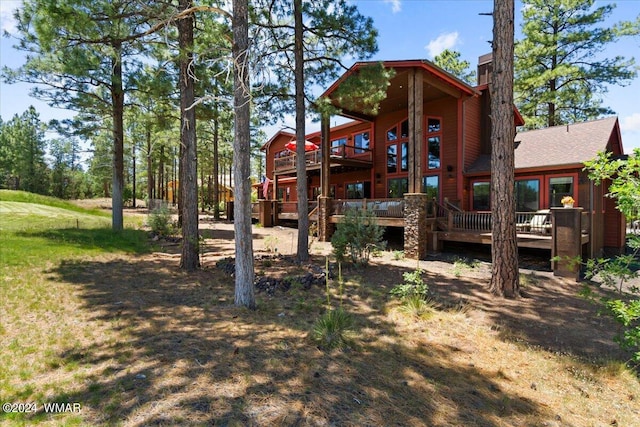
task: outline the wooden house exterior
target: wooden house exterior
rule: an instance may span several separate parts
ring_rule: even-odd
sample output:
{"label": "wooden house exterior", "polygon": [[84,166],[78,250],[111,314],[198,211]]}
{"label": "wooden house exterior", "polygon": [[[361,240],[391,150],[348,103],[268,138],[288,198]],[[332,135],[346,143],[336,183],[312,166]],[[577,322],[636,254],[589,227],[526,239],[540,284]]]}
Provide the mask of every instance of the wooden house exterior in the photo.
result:
{"label": "wooden house exterior", "polygon": [[[463,212],[488,212],[490,169],[490,103],[487,79],[492,62],[484,55],[479,66],[480,85],[473,87],[425,60],[383,62],[384,66],[396,71],[386,91],[387,95],[375,112],[356,99],[344,100],[339,94],[340,85],[373,62],[356,63],[322,95],[341,111],[341,115],[354,120],[341,126],[329,127],[329,118],[324,118],[321,131],[307,135],[307,140],[316,144],[320,149],[307,153],[308,198],[313,201],[328,198],[331,202],[366,199],[388,204],[394,200],[406,200],[407,195],[425,194],[425,200]],[[619,125],[615,117],[582,124],[518,133],[515,142],[518,211],[533,213],[558,206],[562,195],[571,195],[588,215],[590,224],[587,253],[591,256],[600,255],[606,248],[619,252],[624,245],[624,220],[600,187],[592,185],[582,170],[584,161],[593,158],[598,150],[606,150],[622,155]],[[260,198],[265,187],[267,198],[280,200],[295,210],[296,190],[295,154],[284,147],[296,137],[293,133],[280,131],[265,144],[267,185],[259,189]],[[408,226],[406,213],[400,221],[381,217],[383,225]],[[417,231],[420,235],[438,231],[438,221],[433,221]],[[514,127],[523,125],[522,116],[515,110]]]}

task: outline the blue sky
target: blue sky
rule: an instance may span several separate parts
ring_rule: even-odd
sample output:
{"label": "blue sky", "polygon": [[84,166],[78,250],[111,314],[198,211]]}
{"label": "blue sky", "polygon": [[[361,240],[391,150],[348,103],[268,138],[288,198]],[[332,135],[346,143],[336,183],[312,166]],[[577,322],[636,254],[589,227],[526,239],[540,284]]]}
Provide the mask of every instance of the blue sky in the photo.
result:
{"label": "blue sky", "polygon": [[[461,52],[463,58],[475,66],[480,55],[490,52],[489,41],[492,37],[492,23],[490,17],[478,14],[492,11],[493,0],[352,0],[363,14],[371,16],[379,33],[379,52],[371,59],[380,60],[405,59],[430,59],[445,48],[453,49]],[[615,111],[620,119],[624,148],[627,153],[633,148],[640,148],[640,76],[627,87],[610,87],[603,102]],[[20,114],[33,104],[39,112],[42,120],[71,118],[72,112],[51,108],[39,101],[28,96],[28,86],[23,84],[9,85],[0,82],[0,114],[4,120],[9,120],[15,113]],[[618,55],[636,58],[636,63],[640,66],[640,36],[619,41],[608,48],[604,55],[611,57]],[[612,23],[622,20],[632,20],[640,15],[640,0],[618,0],[616,8],[607,22]],[[23,56],[12,48],[14,41],[3,37],[0,41],[0,64],[16,67],[22,64]],[[19,5],[20,1],[0,0],[0,20],[3,32],[14,30],[10,11]],[[516,1],[516,38],[519,38],[521,2]],[[289,118],[283,124],[265,129],[269,133],[284,126],[293,124],[293,119]],[[318,130],[318,124],[308,122],[307,132]]]}

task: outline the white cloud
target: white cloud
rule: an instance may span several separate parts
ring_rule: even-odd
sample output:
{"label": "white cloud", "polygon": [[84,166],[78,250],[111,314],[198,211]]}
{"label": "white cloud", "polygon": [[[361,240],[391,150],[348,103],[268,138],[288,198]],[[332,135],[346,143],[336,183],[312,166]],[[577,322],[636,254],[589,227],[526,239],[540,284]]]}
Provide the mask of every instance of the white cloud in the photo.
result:
{"label": "white cloud", "polygon": [[392,11],[393,13],[397,13],[401,11],[401,0],[384,0],[382,1],[386,4],[391,4],[392,6]]}
{"label": "white cloud", "polygon": [[621,120],[621,126],[625,131],[632,132],[640,132],[640,113],[633,113],[632,115],[623,117]]}
{"label": "white cloud", "polygon": [[446,33],[441,34],[435,39],[430,41],[425,47],[429,54],[431,58],[432,58],[439,54],[446,49],[452,49],[458,44],[459,40],[459,34],[456,30],[456,32]]}
{"label": "white cloud", "polygon": [[10,34],[15,34],[17,30],[16,26],[16,22],[13,17],[13,12],[21,6],[22,2],[21,0],[0,0],[0,30],[2,33],[7,32]]}

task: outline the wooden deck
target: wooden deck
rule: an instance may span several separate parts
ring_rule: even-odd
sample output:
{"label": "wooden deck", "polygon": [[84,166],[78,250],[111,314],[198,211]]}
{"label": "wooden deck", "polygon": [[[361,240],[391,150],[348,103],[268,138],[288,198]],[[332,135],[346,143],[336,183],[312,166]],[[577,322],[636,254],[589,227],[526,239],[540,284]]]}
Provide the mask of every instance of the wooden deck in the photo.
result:
{"label": "wooden deck", "polygon": [[[491,212],[468,212],[460,211],[441,205],[429,207],[430,216],[427,220],[427,232],[433,248],[441,248],[441,242],[458,242],[491,245]],[[329,221],[334,224],[341,222],[347,209],[370,209],[374,214],[377,222],[380,226],[404,228],[405,224],[403,199],[372,199],[354,200],[334,200]],[[517,246],[521,248],[528,248],[552,250],[553,244],[551,218],[549,210],[534,212],[517,212]],[[297,221],[298,217],[297,206],[296,202],[279,202],[277,220]],[[583,213],[583,223],[581,237],[582,246],[590,241],[588,217]],[[317,221],[317,202],[311,202],[309,209],[310,221]],[[254,208],[254,217],[258,214]]]}
{"label": "wooden deck", "polygon": [[[447,241],[491,245],[492,240],[492,236],[490,232],[447,231],[438,231],[434,233],[439,241]],[[546,249],[551,250],[552,246],[552,237],[549,235],[517,234],[517,247],[528,248]]]}

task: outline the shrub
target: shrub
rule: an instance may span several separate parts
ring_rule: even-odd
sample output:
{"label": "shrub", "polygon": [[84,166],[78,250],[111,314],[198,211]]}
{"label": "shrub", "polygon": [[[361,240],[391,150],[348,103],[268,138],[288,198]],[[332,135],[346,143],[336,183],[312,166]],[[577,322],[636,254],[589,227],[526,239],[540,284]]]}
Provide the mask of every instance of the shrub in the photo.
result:
{"label": "shrub", "polygon": [[348,347],[351,341],[350,337],[352,333],[353,323],[353,317],[341,308],[328,311],[324,314],[315,322],[312,333],[312,338],[322,350],[340,349]]}
{"label": "shrub", "polygon": [[[622,348],[632,351],[634,361],[640,364],[640,289],[633,286],[627,286],[628,282],[638,276],[637,269],[637,264],[640,257],[640,240],[638,236],[630,235],[627,244],[632,253],[625,255],[620,255],[612,259],[587,260],[587,271],[586,275],[588,279],[598,276],[602,279],[603,286],[611,287],[617,290],[622,298],[600,298],[605,312],[621,325],[621,331],[615,338]],[[615,200],[617,209],[630,221],[637,220],[640,216],[640,199],[638,195],[638,190],[640,171],[640,149],[635,149],[633,153],[625,160],[611,158],[611,153],[600,152],[594,160],[585,162],[585,169],[589,171],[589,177],[597,186],[610,179],[607,196]]]}
{"label": "shrub", "polygon": [[403,283],[395,286],[390,292],[390,294],[402,300],[406,300],[410,298],[417,297],[421,299],[426,299],[428,294],[428,286],[424,281],[422,277],[423,271],[419,268],[412,272],[407,272],[403,273]]}
{"label": "shrub", "polygon": [[345,214],[343,221],[339,222],[336,231],[333,236],[331,242],[334,249],[334,253],[338,261],[344,261],[348,256],[353,263],[358,266],[363,266],[367,264],[373,251],[382,249],[387,245],[381,240],[385,229],[377,224],[376,218],[372,211],[367,209],[348,209]]}
{"label": "shrub", "polygon": [[172,231],[171,220],[171,216],[168,208],[163,207],[155,209],[149,214],[148,219],[148,224],[154,234],[161,236],[166,236],[170,235]]}

